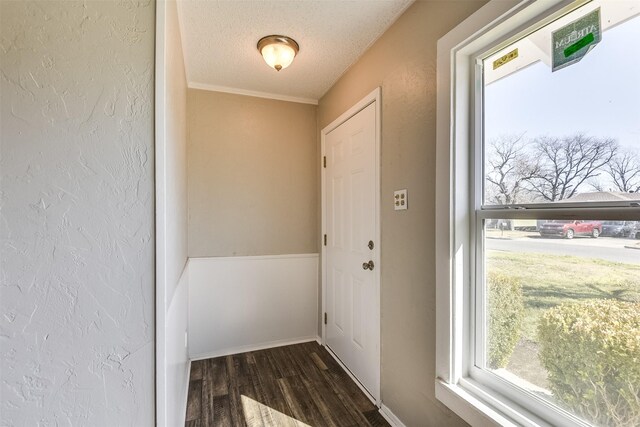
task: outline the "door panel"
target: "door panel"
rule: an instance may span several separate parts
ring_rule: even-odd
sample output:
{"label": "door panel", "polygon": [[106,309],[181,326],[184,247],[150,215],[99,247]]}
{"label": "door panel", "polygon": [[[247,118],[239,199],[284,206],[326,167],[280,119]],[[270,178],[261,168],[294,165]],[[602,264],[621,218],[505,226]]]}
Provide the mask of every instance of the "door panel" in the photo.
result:
{"label": "door panel", "polygon": [[334,269],[335,285],[334,284],[335,294],[334,303],[333,307],[334,321],[336,327],[340,335],[343,335],[345,330],[344,321],[344,298],[345,300],[344,291],[345,287],[344,278],[344,274],[340,270]]}
{"label": "door panel", "polygon": [[328,240],[326,251],[326,263],[327,309],[326,343],[361,383],[375,397],[378,393],[379,351],[379,322],[377,298],[379,291],[376,278],[378,265],[374,265],[374,270],[364,269],[363,264],[376,259],[379,246],[377,241],[373,250],[368,248],[368,243],[376,238],[376,173],[375,156],[376,107],[374,102],[326,135],[325,148],[327,155],[325,182],[330,183],[326,188],[326,229]]}

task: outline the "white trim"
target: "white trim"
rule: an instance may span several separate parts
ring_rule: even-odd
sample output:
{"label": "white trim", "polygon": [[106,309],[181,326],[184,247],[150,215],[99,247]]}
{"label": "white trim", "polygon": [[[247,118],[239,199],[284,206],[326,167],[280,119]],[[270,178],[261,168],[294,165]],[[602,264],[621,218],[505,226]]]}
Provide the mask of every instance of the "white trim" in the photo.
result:
{"label": "white trim", "polygon": [[473,138],[478,105],[474,99],[478,83],[472,70],[478,54],[497,44],[506,43],[519,37],[534,24],[558,16],[568,10],[573,2],[566,0],[550,0],[543,2],[527,0],[516,1],[494,0],[483,7],[438,41],[437,52],[436,237],[436,398],[472,425],[504,425],[541,426],[550,423],[557,425],[583,425],[576,418],[548,405],[538,405],[533,400],[505,388],[501,389],[497,381],[491,384],[483,379],[482,385],[470,378],[474,370],[470,331],[473,327],[472,280],[476,247],[473,231],[478,188],[473,187],[475,160]]}
{"label": "white trim", "polygon": [[324,128],[321,130],[322,136],[325,136],[339,126],[368,106],[374,102],[380,102],[381,87],[378,87],[375,89],[337,118]]}
{"label": "white trim", "polygon": [[392,427],[406,427],[405,425],[386,405],[382,404],[380,407],[379,412]]}
{"label": "white trim", "polygon": [[339,365],[342,369],[342,370],[346,372],[352,380],[360,389],[369,400],[375,405],[379,407],[380,402],[375,399],[372,395],[360,382],[355,376],[344,364],[334,352],[331,348],[325,345],[324,347],[327,351]]}
{"label": "white trim", "polygon": [[489,2],[439,40],[437,46],[436,194],[436,225],[435,229],[436,253],[436,375],[448,383],[457,383],[462,374],[463,366],[462,352],[464,336],[459,332],[467,320],[463,297],[468,281],[463,271],[465,264],[470,255],[468,241],[469,215],[472,192],[469,174],[468,139],[463,137],[456,139],[455,135],[469,135],[469,120],[456,120],[456,111],[470,111],[471,106],[469,97],[456,96],[456,88],[462,85],[468,88],[473,84],[469,73],[456,73],[455,67],[470,66],[468,58],[460,58],[458,51],[469,46],[477,36],[492,29],[498,21],[506,19],[531,1],[500,1]]}
{"label": "white trim", "polygon": [[192,355],[190,358],[191,361],[203,360],[213,358],[224,356],[239,354],[249,352],[262,350],[279,347],[286,346],[315,341],[319,343],[320,337],[316,336],[309,336],[307,337],[303,337],[291,339],[273,341],[254,345],[242,346],[224,349],[217,351]]}
{"label": "white trim", "polygon": [[298,97],[265,92],[248,90],[244,89],[213,85],[203,83],[193,82],[188,82],[188,87],[192,89],[206,90],[209,91],[226,93],[262,98],[305,104],[318,105],[318,100],[310,98]]}
{"label": "white trim", "polygon": [[436,380],[435,397],[449,408],[459,408],[454,412],[470,425],[490,425],[494,424],[506,427],[518,427],[514,422],[493,409],[493,408],[459,386],[450,384],[440,380]]}
{"label": "white trim", "polygon": [[[485,403],[485,406],[495,412],[501,417],[506,419],[513,424],[517,426],[528,427],[551,427],[557,425],[568,425],[561,420],[554,420],[552,424],[543,420],[514,401],[506,400],[501,396],[511,396],[511,394],[504,394],[500,395],[500,391],[496,396],[496,390],[487,385],[483,385],[470,378],[461,378],[459,389],[468,395]],[[585,427],[584,424],[579,424]]]}
{"label": "white trim", "polygon": [[166,330],[166,244],[166,208],[165,203],[166,181],[166,87],[166,36],[165,22],[167,5],[165,1],[161,0],[156,2],[156,26],[155,41],[156,45],[155,60],[155,228],[155,274],[156,278],[155,289],[155,413],[157,426],[165,426],[167,422],[166,360],[165,338]]}
{"label": "white trim", "polygon": [[191,360],[187,360],[187,371],[186,376],[187,380],[185,385],[183,406],[182,409],[181,416],[181,420],[180,418],[181,424],[179,425],[184,425],[186,422],[186,415],[188,403],[188,395],[190,380],[191,364]]}
{"label": "white trim", "polygon": [[189,261],[193,263],[202,262],[221,261],[227,262],[231,260],[236,260],[240,261],[253,260],[281,259],[309,258],[318,258],[320,253],[309,253],[307,254],[292,254],[270,255],[246,256],[239,256],[217,257],[195,257],[189,258]]}
{"label": "white trim", "polygon": [[[344,113],[339,116],[321,131],[321,160],[326,154],[326,135],[353,116],[374,102],[376,119],[375,132],[375,243],[378,248],[373,258],[374,264],[380,267],[374,270],[374,283],[376,287],[376,303],[377,325],[376,334],[378,351],[377,355],[376,389],[371,393],[379,406],[381,402],[381,388],[380,384],[381,372],[381,264],[381,249],[381,180],[380,176],[381,154],[381,114],[382,110],[381,101],[381,87],[377,87]],[[326,246],[321,244],[321,290],[322,306],[321,315],[322,342],[326,347],[326,326],[322,318],[326,308]],[[321,219],[322,235],[326,234],[326,170],[321,164]]]}

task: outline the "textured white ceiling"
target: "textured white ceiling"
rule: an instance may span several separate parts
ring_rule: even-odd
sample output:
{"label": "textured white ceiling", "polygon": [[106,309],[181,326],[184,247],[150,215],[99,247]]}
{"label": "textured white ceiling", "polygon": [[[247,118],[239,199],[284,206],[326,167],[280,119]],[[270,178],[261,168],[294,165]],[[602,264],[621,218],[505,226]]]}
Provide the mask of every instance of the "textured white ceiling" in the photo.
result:
{"label": "textured white ceiling", "polygon": [[[346,1],[324,0],[270,1],[217,0],[179,0],[178,4],[187,78],[190,87],[209,87],[220,90],[231,89],[240,92],[259,92],[277,96],[314,100],[319,99],[341,75],[394,21],[414,0],[358,0]],[[277,72],[266,65],[256,48],[257,40],[269,34],[286,35],[295,39],[300,45],[300,51],[292,65],[287,69]]]}

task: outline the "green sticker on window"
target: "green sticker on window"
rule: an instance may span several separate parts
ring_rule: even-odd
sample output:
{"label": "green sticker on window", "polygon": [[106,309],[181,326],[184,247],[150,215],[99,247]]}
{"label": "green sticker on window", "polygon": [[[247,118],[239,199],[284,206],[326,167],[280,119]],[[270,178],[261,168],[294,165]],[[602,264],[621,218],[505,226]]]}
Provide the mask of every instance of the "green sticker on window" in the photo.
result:
{"label": "green sticker on window", "polygon": [[579,61],[598,44],[601,40],[600,7],[592,12],[565,26],[557,30],[552,33],[552,71],[556,71]]}
{"label": "green sticker on window", "polygon": [[570,46],[565,49],[564,52],[565,58],[572,55],[581,49],[587,46],[592,43],[595,39],[594,34],[590,33],[581,39],[577,42]]}

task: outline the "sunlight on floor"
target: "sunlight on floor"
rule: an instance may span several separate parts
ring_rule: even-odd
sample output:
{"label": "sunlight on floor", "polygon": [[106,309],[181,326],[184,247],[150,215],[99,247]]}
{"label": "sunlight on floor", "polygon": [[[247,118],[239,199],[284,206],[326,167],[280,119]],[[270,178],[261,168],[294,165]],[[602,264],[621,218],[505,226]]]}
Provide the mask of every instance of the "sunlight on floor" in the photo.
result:
{"label": "sunlight on floor", "polygon": [[244,416],[248,427],[268,427],[272,426],[293,427],[310,427],[309,425],[288,416],[254,400],[242,394],[241,399]]}

